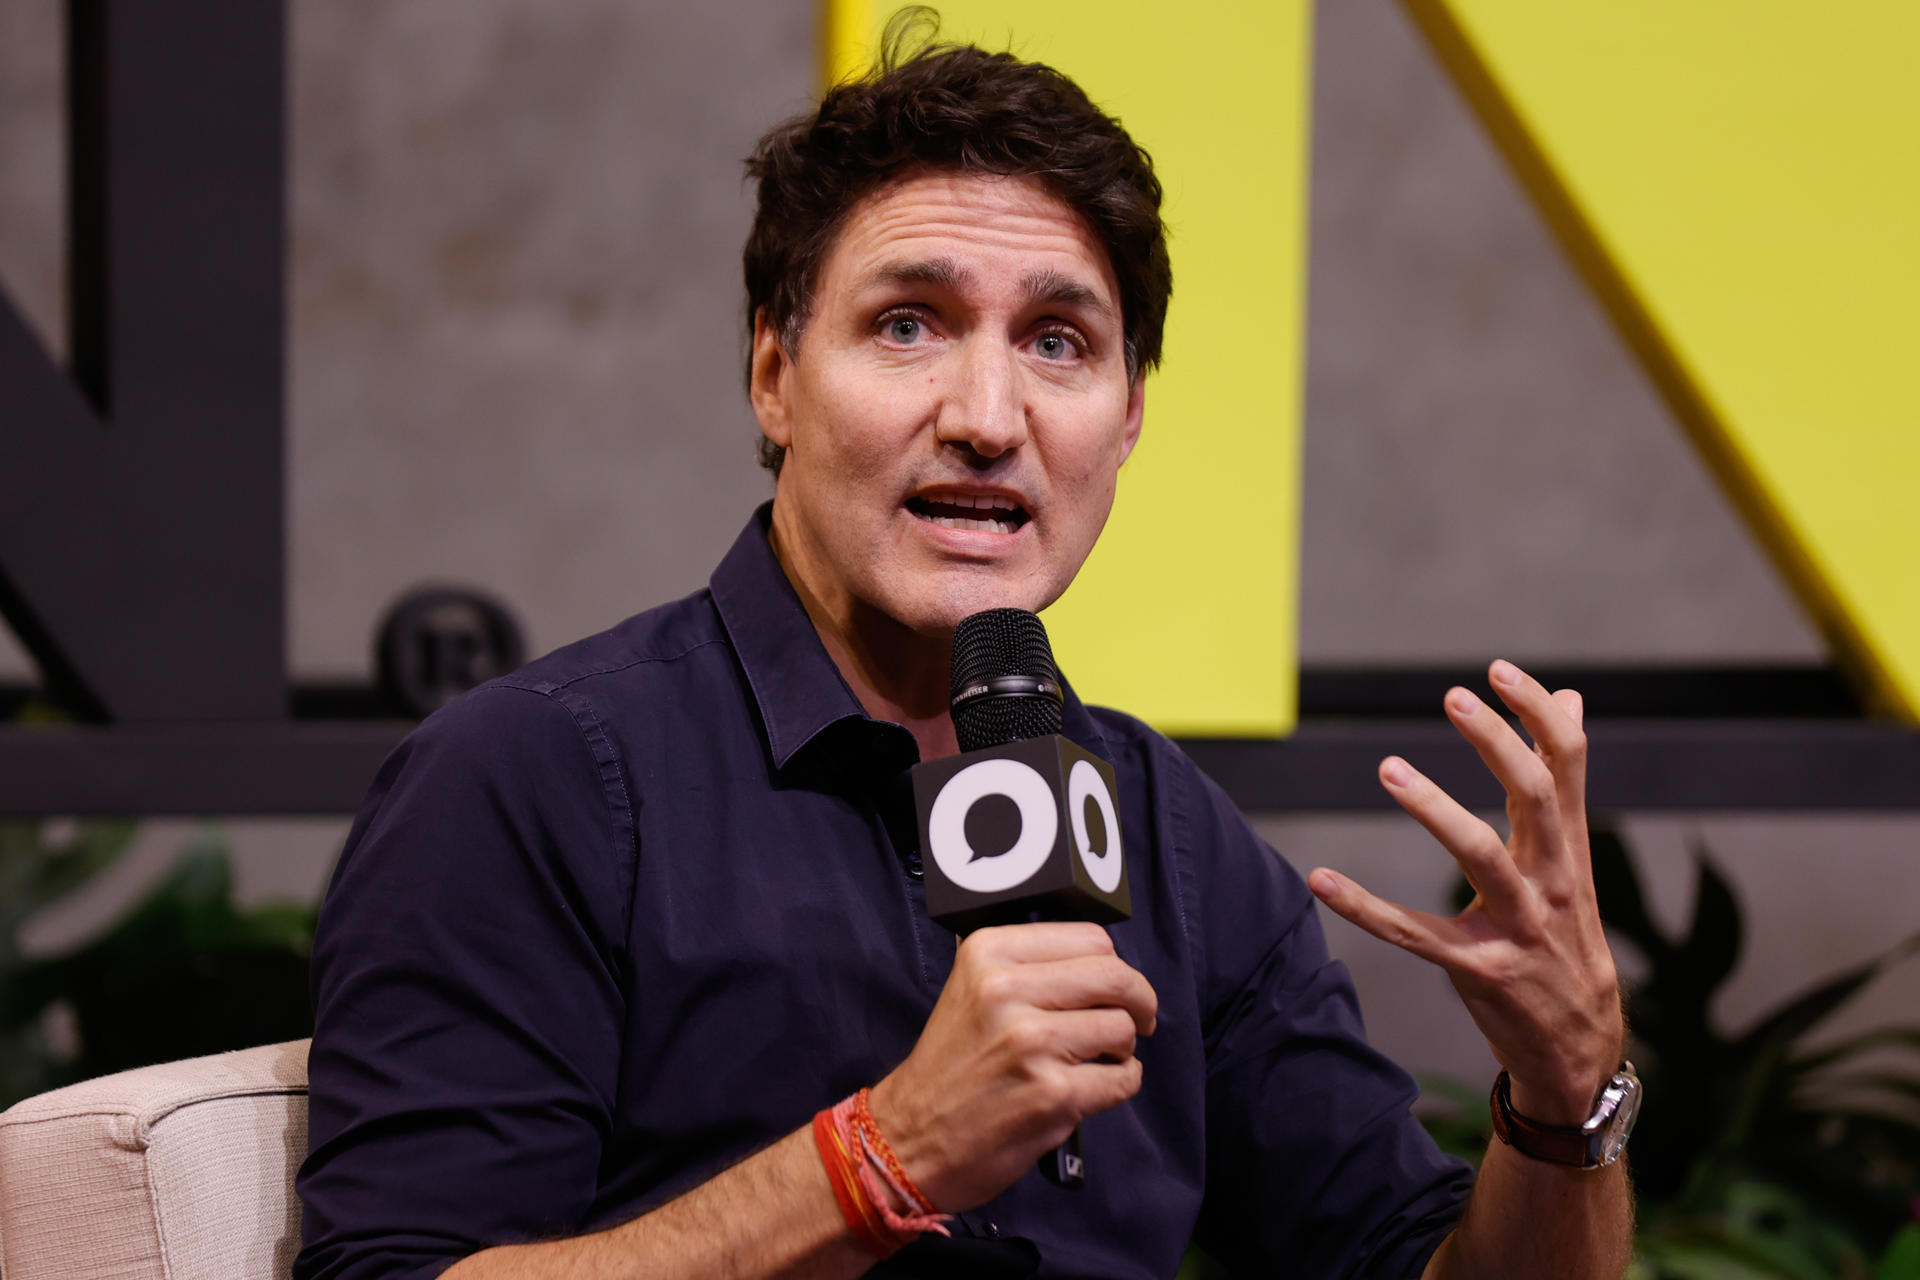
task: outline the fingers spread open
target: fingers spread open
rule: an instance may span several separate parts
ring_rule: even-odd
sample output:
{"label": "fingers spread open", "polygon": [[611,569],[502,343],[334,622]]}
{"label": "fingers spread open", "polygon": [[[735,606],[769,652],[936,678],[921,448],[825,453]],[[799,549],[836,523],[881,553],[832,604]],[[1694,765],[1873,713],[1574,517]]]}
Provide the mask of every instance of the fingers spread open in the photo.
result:
{"label": "fingers spread open", "polygon": [[1454,920],[1414,911],[1378,897],[1351,880],[1326,868],[1318,868],[1309,875],[1309,888],[1336,913],[1376,937],[1431,962],[1447,967],[1472,941]]}
{"label": "fingers spread open", "polygon": [[1551,822],[1557,799],[1553,773],[1499,713],[1465,688],[1455,687],[1445,696],[1446,713],[1505,789],[1516,831],[1536,829]]}
{"label": "fingers spread open", "polygon": [[1388,792],[1452,855],[1476,891],[1495,915],[1509,915],[1523,909],[1529,901],[1529,888],[1499,834],[1488,824],[1470,812],[1434,783],[1398,757],[1390,757],[1380,766],[1380,777]]}
{"label": "fingers spread open", "polygon": [[1502,700],[1517,714],[1536,746],[1538,759],[1545,764],[1553,780],[1556,798],[1564,812],[1577,813],[1584,812],[1586,738],[1582,725],[1583,710],[1579,693],[1567,689],[1551,695],[1539,682],[1511,662],[1496,660],[1489,667],[1489,681]]}

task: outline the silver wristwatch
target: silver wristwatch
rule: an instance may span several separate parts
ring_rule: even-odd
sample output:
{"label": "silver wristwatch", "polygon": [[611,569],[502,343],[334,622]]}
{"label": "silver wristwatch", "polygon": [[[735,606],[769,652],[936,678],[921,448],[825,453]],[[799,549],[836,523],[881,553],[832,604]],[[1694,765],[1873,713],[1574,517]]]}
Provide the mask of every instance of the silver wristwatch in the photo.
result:
{"label": "silver wristwatch", "polygon": [[1578,1168],[1605,1167],[1620,1159],[1640,1109],[1641,1083],[1631,1062],[1625,1061],[1601,1090],[1589,1119],[1578,1127],[1544,1125],[1519,1114],[1511,1107],[1509,1074],[1503,1070],[1496,1079],[1491,1099],[1494,1132],[1502,1141],[1533,1158]]}

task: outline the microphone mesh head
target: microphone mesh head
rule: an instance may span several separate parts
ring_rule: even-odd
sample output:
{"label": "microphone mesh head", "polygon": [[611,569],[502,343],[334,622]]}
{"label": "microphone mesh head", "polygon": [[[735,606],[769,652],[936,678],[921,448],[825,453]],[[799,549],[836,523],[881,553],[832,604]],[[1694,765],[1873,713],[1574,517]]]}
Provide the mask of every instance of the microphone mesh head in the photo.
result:
{"label": "microphone mesh head", "polygon": [[[1030,676],[1060,682],[1044,626],[1035,614],[1012,607],[982,611],[963,619],[954,632],[951,666],[951,688],[954,695],[993,678],[1011,675]],[[960,749],[970,751],[1059,732],[1062,708],[1058,699],[1041,696],[1008,695],[977,698],[953,713]]]}

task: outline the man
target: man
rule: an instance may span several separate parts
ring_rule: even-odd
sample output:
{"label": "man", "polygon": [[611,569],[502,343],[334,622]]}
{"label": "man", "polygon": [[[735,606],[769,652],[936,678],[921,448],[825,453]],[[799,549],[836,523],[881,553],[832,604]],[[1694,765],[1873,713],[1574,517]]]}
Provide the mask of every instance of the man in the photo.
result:
{"label": "man", "polygon": [[[1063,592],[1098,537],[1139,430],[1170,284],[1155,180],[1143,153],[1064,76],[971,48],[933,48],[883,67],[767,137],[752,162],[761,202],[745,259],[753,328],[748,387],[777,487],[704,591],[545,658],[436,714],[382,767],[335,875],[318,938],[303,1277],[701,1275],[1171,1275],[1190,1235],[1239,1267],[1313,1276],[1618,1276],[1630,1218],[1624,1168],[1568,1169],[1494,1143],[1475,1188],[1408,1117],[1412,1083],[1365,1044],[1344,969],[1327,959],[1311,895],[1172,745],[1128,717],[1068,702],[1062,731],[1115,764],[1135,916],[1114,928],[1047,923],[981,930],[957,944],[926,918],[905,770],[958,749],[947,707],[948,646],[957,621],[985,607],[1043,608]],[[1587,873],[1579,700],[1495,663],[1492,683],[1539,744],[1530,750],[1497,713],[1454,689],[1446,711],[1509,789],[1513,839],[1502,840],[1396,758],[1382,763],[1382,784],[1455,855],[1481,895],[1456,921],[1419,916],[1320,870],[1312,892],[1360,926],[1445,966],[1509,1074],[1511,1110],[1548,1127],[1580,1125],[1621,1060],[1621,1008]],[[1090,1176],[1080,1192],[1049,1186],[1033,1165],[1082,1121]],[[872,1130],[846,1129],[849,1104],[869,1085]],[[854,1177],[867,1133],[885,1178]],[[835,1166],[833,1135],[856,1144],[854,1164]]]}

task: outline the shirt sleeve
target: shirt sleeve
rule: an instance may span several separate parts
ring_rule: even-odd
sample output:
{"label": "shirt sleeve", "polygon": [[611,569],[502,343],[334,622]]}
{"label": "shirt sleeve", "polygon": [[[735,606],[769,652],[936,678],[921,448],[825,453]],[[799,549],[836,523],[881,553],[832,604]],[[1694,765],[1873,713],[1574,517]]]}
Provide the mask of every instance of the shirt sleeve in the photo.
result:
{"label": "shirt sleeve", "polygon": [[599,759],[575,710],[541,691],[488,685],[426,720],[384,763],[356,820],[321,911],[314,952],[315,1029],[310,1058],[310,1153],[299,1175],[304,1245],[293,1270],[296,1280],[359,1280],[436,1275],[461,1257],[493,1244],[571,1233],[590,1212],[613,1113],[626,996],[620,976],[632,848],[630,813],[621,822],[608,762]]}
{"label": "shirt sleeve", "polygon": [[1471,1167],[1441,1152],[1410,1112],[1418,1091],[1410,1076],[1368,1044],[1349,972],[1328,955],[1315,901],[1298,873],[1257,836],[1223,793],[1194,769],[1194,786],[1183,788],[1201,927],[1203,1032],[1207,1057],[1206,1114],[1207,1188],[1196,1237],[1206,1250],[1238,1272],[1360,1278],[1415,1277],[1458,1218],[1472,1183]]}

